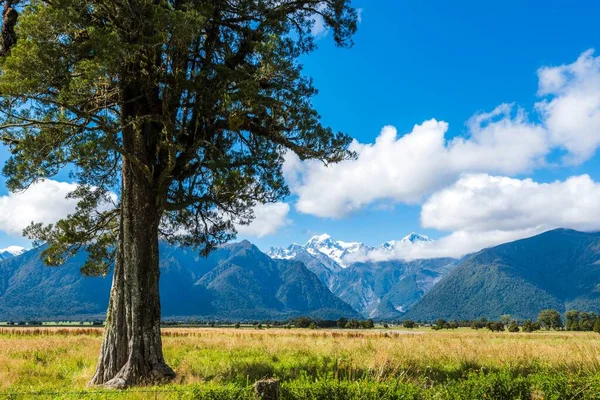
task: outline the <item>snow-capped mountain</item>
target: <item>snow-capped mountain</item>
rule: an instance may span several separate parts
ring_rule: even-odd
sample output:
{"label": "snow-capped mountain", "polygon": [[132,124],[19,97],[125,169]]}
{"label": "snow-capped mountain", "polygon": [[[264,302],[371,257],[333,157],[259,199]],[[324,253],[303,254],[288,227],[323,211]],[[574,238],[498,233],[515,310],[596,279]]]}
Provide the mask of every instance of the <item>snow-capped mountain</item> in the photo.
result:
{"label": "snow-capped mountain", "polygon": [[2,249],[0,249],[0,260],[2,260],[14,257],[21,255],[27,251],[27,249],[23,247],[19,246],[9,246],[9,247]]}
{"label": "snow-capped mountain", "polygon": [[345,268],[349,266],[348,262],[344,259],[349,255],[358,252],[365,252],[371,249],[362,243],[358,242],[346,242],[333,240],[329,234],[323,234],[322,235],[314,236],[303,246],[310,254],[314,255],[323,254],[338,264],[340,267]]}
{"label": "snow-capped mountain", "polygon": [[433,242],[433,240],[426,236],[413,232],[399,240],[395,240],[387,241],[376,248],[388,251],[394,251],[395,248],[400,245],[408,245],[418,243],[422,243]]}
{"label": "snow-capped mountain", "polygon": [[371,247],[360,242],[347,242],[334,240],[329,234],[313,236],[303,245],[294,243],[286,248],[272,248],[266,253],[272,258],[300,261],[323,281],[332,292],[366,317],[373,318],[394,318],[407,310],[425,294],[430,290],[433,285],[455,266],[457,260],[449,259],[440,259],[405,261],[393,259],[381,262],[373,261],[368,253],[382,251],[392,253],[396,250],[433,241],[429,237],[413,232],[401,239],[389,241],[375,247]]}
{"label": "snow-capped mountain", "polygon": [[[292,259],[297,258],[299,254],[306,252],[312,256],[327,264],[331,264],[328,260],[332,262],[339,267],[344,268],[348,267],[350,263],[345,259],[348,255],[357,253],[357,254],[369,252],[372,248],[360,242],[348,242],[333,240],[330,235],[326,234],[312,236],[304,245],[294,243],[286,248],[276,247],[271,247],[267,253],[271,258],[278,259]],[[333,266],[329,265],[333,270]]]}
{"label": "snow-capped mountain", "polygon": [[375,247],[368,246],[361,242],[348,242],[335,240],[328,234],[324,234],[313,236],[303,245],[295,243],[286,248],[278,247],[271,247],[267,253],[271,258],[278,259],[296,259],[300,253],[307,252],[311,255],[316,257],[323,263],[323,255],[338,266],[342,268],[346,268],[350,266],[354,260],[365,259],[358,256],[364,255],[373,250],[378,249],[392,252],[397,246],[402,245],[404,246],[418,243],[433,242],[433,240],[426,236],[413,232],[399,240],[392,240]]}

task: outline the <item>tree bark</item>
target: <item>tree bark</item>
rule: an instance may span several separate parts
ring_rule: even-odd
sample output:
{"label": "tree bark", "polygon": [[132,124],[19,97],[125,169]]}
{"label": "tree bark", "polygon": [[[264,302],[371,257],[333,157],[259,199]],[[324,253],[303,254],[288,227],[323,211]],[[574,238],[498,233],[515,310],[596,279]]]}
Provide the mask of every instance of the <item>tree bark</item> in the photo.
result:
{"label": "tree bark", "polygon": [[[96,372],[90,384],[117,388],[164,383],[174,378],[176,374],[165,362],[163,357],[160,324],[161,320],[159,290],[159,225],[163,208],[162,200],[153,176],[148,176],[148,171],[160,172],[160,162],[156,161],[156,143],[161,128],[155,123],[147,121],[132,125],[123,131],[123,146],[127,153],[136,158],[135,162],[124,156],[122,162],[122,180],[120,234],[118,254],[116,262],[103,342]],[[140,92],[140,85],[132,84],[123,89],[122,118],[124,123],[149,114],[156,105],[146,93]]]}
{"label": "tree bark", "polygon": [[156,197],[152,191],[150,186],[136,169],[124,160],[121,227],[121,239],[114,274],[103,342],[97,369],[91,383],[120,388],[136,385],[155,384],[162,383],[174,378],[175,373],[165,362],[163,357],[160,324],[158,226],[160,220],[160,214],[154,201]]}

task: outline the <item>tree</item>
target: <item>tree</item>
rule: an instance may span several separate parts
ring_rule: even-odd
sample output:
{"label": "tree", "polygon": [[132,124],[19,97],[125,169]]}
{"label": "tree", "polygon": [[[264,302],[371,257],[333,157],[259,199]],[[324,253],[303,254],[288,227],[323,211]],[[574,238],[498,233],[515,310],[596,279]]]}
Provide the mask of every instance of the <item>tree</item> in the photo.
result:
{"label": "tree", "polygon": [[501,332],[505,330],[505,326],[503,322],[498,322],[490,321],[492,322],[488,322],[486,326],[491,332]]}
{"label": "tree", "polygon": [[342,317],[338,320],[337,319],[336,326],[339,328],[345,328],[345,327],[348,322],[348,320],[346,318]]}
{"label": "tree", "polygon": [[306,317],[298,317],[295,321],[294,325],[298,328],[308,328],[312,321],[310,318]]}
{"label": "tree", "polygon": [[508,331],[512,333],[516,333],[519,332],[519,325],[517,320],[512,320],[508,326]]}
{"label": "tree", "polygon": [[372,319],[368,319],[368,320],[361,321],[361,324],[362,328],[367,329],[373,329],[374,327],[374,322]]}
{"label": "tree", "polygon": [[526,320],[523,322],[523,326],[522,328],[523,332],[526,332],[531,333],[540,329],[540,325],[538,322],[534,322],[530,320]]}
{"label": "tree", "polygon": [[593,331],[597,333],[600,333],[600,317],[597,317],[595,321],[593,327]]}
{"label": "tree", "polygon": [[441,318],[437,320],[433,326],[432,329],[436,330],[440,330],[448,327],[448,324],[446,320]]}
{"label": "tree", "polygon": [[500,320],[505,326],[510,324],[511,320],[512,320],[510,315],[509,314],[505,314],[500,316]]}
{"label": "tree", "polygon": [[580,330],[580,315],[579,311],[573,310],[569,310],[565,315],[566,323],[565,328],[570,331],[575,331]]}
{"label": "tree", "polygon": [[594,324],[597,318],[597,315],[593,312],[581,312],[580,314],[580,318],[579,329],[583,331],[592,331],[593,329]]}
{"label": "tree", "polygon": [[561,317],[559,312],[555,310],[550,309],[546,309],[539,312],[538,321],[543,329],[560,329],[563,325]]}
{"label": "tree", "polygon": [[315,92],[311,80],[302,75],[298,58],[316,48],[311,31],[317,15],[330,30],[337,45],[347,48],[356,29],[357,14],[348,0],[264,0],[208,1],[170,0],[160,1],[30,0],[20,4],[20,17],[7,0],[0,55],[0,139],[12,153],[3,170],[10,191],[24,190],[36,181],[54,176],[65,166],[79,186],[70,196],[78,201],[76,212],[53,225],[32,224],[25,232],[37,243],[47,243],[42,257],[48,265],[59,265],[79,250],[86,250],[89,258],[83,268],[85,273],[105,275],[113,267],[113,281],[103,343],[97,369],[91,383],[116,387],[163,382],[174,378],[174,371],[164,362],[160,331],[158,240],[195,247],[203,255],[236,236],[235,225],[250,223],[253,205],[276,201],[289,193],[282,175],[283,158],[290,152],[301,158],[335,163],[354,156],[348,149],[351,138],[323,126],[310,101]]}
{"label": "tree", "polygon": [[404,328],[411,329],[415,328],[415,322],[411,320],[404,320],[402,324]]}

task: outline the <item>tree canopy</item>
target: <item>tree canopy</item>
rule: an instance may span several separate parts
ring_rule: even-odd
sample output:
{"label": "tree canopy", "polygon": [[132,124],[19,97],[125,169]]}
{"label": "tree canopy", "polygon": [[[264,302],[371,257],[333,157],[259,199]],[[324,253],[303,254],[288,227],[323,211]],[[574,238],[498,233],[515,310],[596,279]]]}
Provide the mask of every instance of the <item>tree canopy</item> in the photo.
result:
{"label": "tree canopy", "polygon": [[[0,137],[13,154],[4,167],[10,190],[23,190],[36,181],[56,175],[62,168],[69,168],[71,176],[80,186],[71,196],[80,200],[75,213],[52,226],[33,225],[26,231],[31,237],[50,244],[45,254],[47,263],[56,265],[85,246],[91,255],[85,269],[90,273],[104,273],[113,258],[118,229],[122,158],[126,157],[159,194],[156,206],[161,210],[160,236],[170,242],[194,246],[205,253],[235,236],[234,223],[245,224],[251,222],[253,204],[273,201],[289,194],[280,169],[287,151],[293,151],[302,159],[319,159],[328,164],[353,156],[346,150],[351,138],[323,126],[310,100],[316,92],[311,80],[303,75],[298,58],[317,47],[311,31],[316,17],[322,18],[338,46],[350,46],[356,27],[356,13],[347,0],[307,1],[279,0],[211,0],[127,1],[33,0],[23,4],[16,28],[17,39],[0,63]],[[122,140],[128,128],[145,137],[145,152],[128,151]]]}

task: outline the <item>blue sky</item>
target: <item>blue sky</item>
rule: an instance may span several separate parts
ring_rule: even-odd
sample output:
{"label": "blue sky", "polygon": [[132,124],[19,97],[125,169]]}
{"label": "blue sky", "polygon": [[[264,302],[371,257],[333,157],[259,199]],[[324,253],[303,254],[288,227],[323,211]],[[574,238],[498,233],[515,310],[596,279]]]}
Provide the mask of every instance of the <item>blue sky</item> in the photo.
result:
{"label": "blue sky", "polygon": [[[517,107],[522,107],[527,116],[526,121],[511,125],[538,125],[543,129],[552,123],[537,112],[535,104],[548,97],[537,94],[540,86],[539,68],[573,64],[587,49],[600,49],[600,34],[597,17],[600,13],[600,4],[596,1],[463,1],[459,2],[378,0],[354,2],[355,6],[362,9],[360,26],[352,49],[337,49],[325,32],[319,36],[319,50],[303,59],[306,74],[313,77],[320,94],[313,100],[326,125],[349,134],[362,144],[373,144],[385,125],[396,127],[398,137],[412,131],[414,125],[432,119],[448,122],[446,142],[455,137],[468,139],[473,133],[466,123],[474,114],[490,112],[503,103],[515,103],[507,121],[514,121]],[[472,221],[471,225],[444,220],[428,214],[428,224],[423,224],[425,204],[431,209],[435,205],[455,209],[456,220],[465,212],[458,206],[449,207],[449,199],[469,197],[476,206],[490,199],[472,199],[480,194],[457,192],[466,181],[459,181],[466,174],[476,173],[522,181],[529,178],[537,184],[566,181],[572,176],[589,175],[591,182],[573,184],[595,193],[595,184],[600,178],[600,158],[595,151],[575,162],[563,161],[566,140],[556,139],[560,129],[547,128],[548,150],[534,161],[529,160],[523,168],[491,167],[488,171],[481,163],[462,169],[414,195],[399,194],[392,188],[378,189],[380,194],[347,212],[298,210],[297,202],[302,193],[309,191],[306,187],[292,188],[295,194],[288,199],[289,212],[277,231],[262,237],[248,233],[242,236],[263,247],[306,241],[313,234],[327,232],[337,239],[362,241],[373,245],[417,231],[440,240],[457,232],[465,232],[467,238],[500,230],[508,234],[494,234],[490,242],[521,236],[560,224],[580,229],[598,229],[580,221],[584,218],[553,219],[540,216],[529,224],[505,224],[500,215],[517,220],[524,211],[512,215],[514,199],[508,198],[499,211],[477,211],[499,226],[485,226],[470,216],[460,218]],[[570,204],[574,191],[565,190],[563,186],[526,189],[532,196],[553,197],[547,193],[556,193],[566,207],[577,208],[572,214],[582,211],[578,204]],[[594,60],[597,55],[590,55],[590,67],[579,86],[569,93],[586,93],[586,99],[592,96],[584,88],[597,83]],[[0,248],[13,244],[27,244],[23,239],[0,231]],[[424,165],[439,162],[434,158],[405,160],[417,173]],[[484,181],[507,196],[515,196],[498,187],[503,184],[480,176],[477,185]],[[6,160],[6,152],[0,149],[0,165]],[[0,197],[7,194],[0,177]],[[357,185],[356,191],[368,191],[372,188]],[[410,181],[399,179],[397,185],[411,185]],[[592,133],[595,119],[585,126]],[[562,94],[552,93],[550,99],[559,98]],[[489,117],[492,122],[503,117]],[[353,191],[351,186],[339,190]],[[311,179],[319,179],[316,171]]]}

